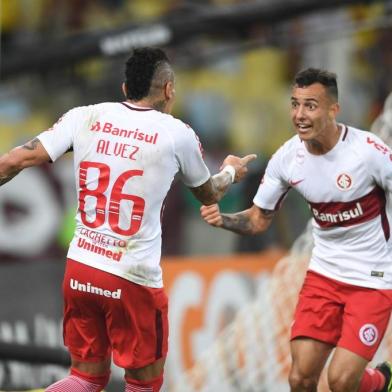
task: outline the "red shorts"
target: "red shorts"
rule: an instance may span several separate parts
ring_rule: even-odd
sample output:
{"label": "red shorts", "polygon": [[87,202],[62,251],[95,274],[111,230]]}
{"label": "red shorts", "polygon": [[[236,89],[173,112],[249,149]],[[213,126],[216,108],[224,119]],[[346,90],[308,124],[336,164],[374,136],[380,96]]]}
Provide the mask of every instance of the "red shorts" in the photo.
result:
{"label": "red shorts", "polygon": [[291,332],[291,340],[300,337],[308,337],[340,347],[344,348],[370,361],[375,354],[381,342],[388,324],[392,307],[392,290],[383,290],[366,288],[347,284],[331,279],[311,271],[308,271],[302,288],[300,292]]}
{"label": "red shorts", "polygon": [[117,276],[72,260],[68,258],[63,284],[64,306],[64,317],[63,326],[64,342],[73,357],[82,361],[93,362],[102,361],[112,355],[114,363],[120,367],[131,369],[143,367],[152,363],[158,359],[166,356],[168,347],[168,299],[163,288],[151,288],[139,285]]}

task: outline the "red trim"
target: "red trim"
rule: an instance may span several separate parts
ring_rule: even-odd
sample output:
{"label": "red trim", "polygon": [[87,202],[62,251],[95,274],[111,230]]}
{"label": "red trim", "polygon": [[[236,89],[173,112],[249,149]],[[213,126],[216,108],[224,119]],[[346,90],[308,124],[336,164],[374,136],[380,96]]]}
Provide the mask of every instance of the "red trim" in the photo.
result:
{"label": "red trim", "polygon": [[128,108],[128,109],[136,111],[150,111],[155,109],[149,108],[140,108],[131,106],[124,102],[121,102],[121,104]]}
{"label": "red trim", "polygon": [[276,204],[275,203],[274,211],[275,211],[279,210],[283,201],[285,197],[292,187],[290,186],[281,196],[278,200]]}
{"label": "red trim", "polygon": [[345,141],[346,138],[348,133],[348,128],[349,127],[345,126],[344,135],[343,133],[342,141]]}
{"label": "red trim", "polygon": [[311,207],[311,211],[315,220],[319,225],[320,227],[325,228],[341,226],[346,227],[369,221],[380,215],[381,215],[383,231],[387,240],[389,237],[389,224],[387,219],[385,210],[386,200],[384,190],[379,187],[375,187],[370,193],[360,198],[346,202],[339,202],[317,203],[308,202]]}
{"label": "red trim", "polygon": [[390,227],[388,219],[385,208],[381,211],[381,221],[384,234],[386,241],[388,241],[390,237]]}

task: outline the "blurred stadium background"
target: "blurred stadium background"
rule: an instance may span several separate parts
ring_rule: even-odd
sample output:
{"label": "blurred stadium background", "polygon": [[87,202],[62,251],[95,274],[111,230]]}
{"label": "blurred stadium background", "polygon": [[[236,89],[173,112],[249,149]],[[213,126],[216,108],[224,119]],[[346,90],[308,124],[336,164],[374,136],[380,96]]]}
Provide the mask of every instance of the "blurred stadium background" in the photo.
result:
{"label": "blurred stadium background", "polygon": [[[227,153],[245,154],[256,152],[259,157],[246,180],[233,188],[222,203],[222,209],[227,212],[245,208],[250,204],[266,163],[275,149],[292,134],[288,111],[291,79],[298,70],[310,66],[326,68],[338,73],[342,111],[340,121],[365,129],[373,128],[391,142],[392,112],[382,108],[392,86],[392,1],[291,0],[0,0],[0,154],[27,140],[51,125],[66,111],[75,106],[122,99],[120,87],[123,77],[123,64],[132,47],[150,45],[164,47],[173,61],[177,75],[177,101],[174,114],[190,123],[202,139],[206,160],[213,173]],[[164,390],[168,392],[213,391],[282,392],[288,390],[286,379],[289,363],[287,339],[293,307],[309,254],[312,239],[304,231],[310,216],[306,205],[294,193],[289,195],[272,228],[264,236],[247,238],[210,228],[199,219],[198,205],[182,185],[174,184],[169,196],[163,223],[165,280],[171,303],[171,335]],[[61,319],[61,283],[67,244],[72,234],[75,201],[72,159],[65,157],[55,164],[26,171],[0,190],[0,389],[10,391],[41,388],[66,374],[69,360],[62,346]],[[122,373],[113,367],[113,379],[107,392],[122,391]],[[391,332],[379,354],[390,356]],[[392,107],[390,98],[386,109]]]}

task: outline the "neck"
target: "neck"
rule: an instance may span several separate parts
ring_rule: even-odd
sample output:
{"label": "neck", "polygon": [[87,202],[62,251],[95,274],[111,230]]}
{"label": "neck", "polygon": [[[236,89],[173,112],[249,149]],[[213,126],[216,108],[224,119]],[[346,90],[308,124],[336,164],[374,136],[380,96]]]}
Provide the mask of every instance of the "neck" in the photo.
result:
{"label": "neck", "polygon": [[321,155],[326,153],[333,149],[338,142],[340,137],[341,131],[341,127],[334,123],[334,126],[324,134],[325,137],[318,139],[309,140],[305,142],[307,149],[311,154],[317,155]]}
{"label": "neck", "polygon": [[153,103],[152,106],[155,110],[165,113],[166,113],[166,101],[162,99],[163,100],[158,100]]}
{"label": "neck", "polygon": [[144,100],[144,99],[136,101],[136,100],[127,99],[126,102],[127,102],[135,106],[142,108],[147,108],[151,109],[152,107],[151,102],[147,101],[149,100]]}
{"label": "neck", "polygon": [[163,99],[152,100],[150,99],[144,99],[136,101],[128,99],[125,101],[133,105],[143,108],[151,108],[161,112],[166,112],[166,101]]}

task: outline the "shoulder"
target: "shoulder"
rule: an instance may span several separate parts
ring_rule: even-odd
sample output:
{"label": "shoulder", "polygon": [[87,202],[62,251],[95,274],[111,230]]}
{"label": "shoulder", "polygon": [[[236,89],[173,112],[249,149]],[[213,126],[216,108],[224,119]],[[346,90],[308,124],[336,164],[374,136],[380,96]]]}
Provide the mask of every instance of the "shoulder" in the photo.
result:
{"label": "shoulder", "polygon": [[295,135],[284,143],[272,156],[268,163],[266,171],[270,176],[283,179],[288,177],[288,172],[292,166],[295,161],[298,154],[302,154],[303,158],[305,155],[304,146],[303,144],[297,135]]}
{"label": "shoulder", "polygon": [[158,118],[159,118],[160,123],[166,127],[170,130],[174,132],[179,131],[189,132],[193,132],[193,130],[190,126],[179,119],[170,114],[163,113],[158,111],[153,111],[154,115]]}
{"label": "shoulder", "polygon": [[121,103],[117,102],[103,102],[95,104],[94,104],[76,107],[75,109],[80,113],[85,114],[102,114],[106,112],[120,111],[122,110]]}
{"label": "shoulder", "polygon": [[298,135],[294,135],[294,136],[286,141],[281,147],[282,151],[286,153],[287,154],[297,151],[298,148],[305,148],[304,144],[301,140]]}
{"label": "shoulder", "polygon": [[56,128],[68,129],[69,131],[76,132],[81,129],[88,125],[98,121],[101,114],[106,112],[114,107],[114,103],[101,103],[99,104],[90,105],[84,106],[77,106],[66,111],[54,124],[49,130],[58,129]]}
{"label": "shoulder", "polygon": [[75,107],[67,112],[64,116],[70,119],[78,122],[78,125],[86,124],[91,124],[101,120],[102,118],[106,118],[107,115],[110,116],[116,113],[121,113],[122,109],[121,104],[117,102],[105,102],[89,105]]}
{"label": "shoulder", "polygon": [[96,105],[78,106],[74,107],[68,110],[68,111],[64,113],[63,117],[82,117],[94,112],[95,111],[99,111],[102,106],[102,104],[94,104]]}
{"label": "shoulder", "polygon": [[304,144],[301,142],[300,138],[296,135],[295,135],[279,147],[273,155],[271,159],[280,160],[284,161],[293,159],[296,155],[301,153],[301,150],[304,150],[305,148]]}
{"label": "shoulder", "polygon": [[106,112],[121,111],[122,111],[122,106],[120,102],[100,102],[102,103],[98,103],[89,105],[79,106],[72,109],[73,110],[80,113],[97,113],[101,114]]}
{"label": "shoulder", "polygon": [[390,147],[378,136],[371,132],[352,127],[347,127],[347,140],[351,146],[356,147],[361,154],[372,156],[373,155],[390,155],[391,151]]}
{"label": "shoulder", "polygon": [[192,127],[188,124],[177,118],[171,115],[167,114],[161,113],[161,117],[160,124],[165,128],[167,132],[174,141],[175,144],[179,145],[183,143],[188,143],[195,140],[200,143],[199,139],[196,133]]}

